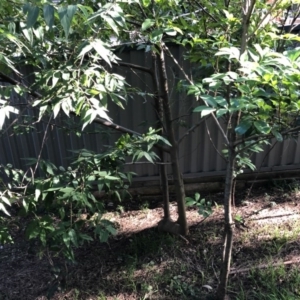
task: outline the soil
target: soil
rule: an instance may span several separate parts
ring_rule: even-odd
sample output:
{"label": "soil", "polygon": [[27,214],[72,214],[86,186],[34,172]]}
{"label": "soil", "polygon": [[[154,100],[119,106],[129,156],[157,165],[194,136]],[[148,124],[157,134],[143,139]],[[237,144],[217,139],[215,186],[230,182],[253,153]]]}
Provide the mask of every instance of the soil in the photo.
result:
{"label": "soil", "polygon": [[[187,217],[190,228],[190,235],[186,237],[179,236],[174,237],[157,231],[156,226],[163,216],[163,212],[159,198],[152,197],[125,204],[120,213],[108,212],[105,217],[115,223],[118,229],[118,234],[110,239],[108,243],[93,242],[76,250],[76,264],[68,264],[60,258],[47,257],[45,253],[40,259],[38,249],[35,244],[24,241],[21,228],[16,228],[14,245],[4,245],[0,251],[0,300],[8,299],[17,300],[45,300],[50,294],[52,299],[109,299],[183,299],[175,283],[180,281],[182,285],[191,286],[194,279],[205,278],[195,289],[207,295],[216,287],[222,247],[222,218],[223,210],[219,205],[211,216],[205,219],[199,214],[196,208],[187,208]],[[263,254],[267,246],[269,252],[272,251],[272,241],[261,228],[268,226],[277,230],[299,220],[300,208],[300,194],[296,191],[289,191],[260,188],[251,192],[251,197],[243,193],[237,193],[234,214],[239,220],[236,224],[231,280],[243,275],[255,265],[264,268]],[[300,260],[299,238],[298,237],[282,249],[274,249],[272,264],[280,263],[297,264]],[[222,192],[205,196],[205,198],[220,205],[222,201]],[[176,204],[171,202],[171,217],[176,220]],[[157,284],[157,289],[151,291],[154,276]],[[107,203],[110,210],[115,210],[111,203]]]}

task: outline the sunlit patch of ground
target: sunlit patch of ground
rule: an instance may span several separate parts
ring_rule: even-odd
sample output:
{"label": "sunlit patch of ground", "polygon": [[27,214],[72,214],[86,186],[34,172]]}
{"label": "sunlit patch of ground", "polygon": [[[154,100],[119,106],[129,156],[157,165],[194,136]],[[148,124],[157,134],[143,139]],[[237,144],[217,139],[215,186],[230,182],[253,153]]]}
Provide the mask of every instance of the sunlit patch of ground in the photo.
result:
{"label": "sunlit patch of ground", "polygon": [[[117,224],[118,230],[118,234],[122,235],[124,234],[126,235],[136,233],[148,228],[156,227],[158,222],[163,218],[163,208],[159,208],[151,209],[146,208],[146,209],[136,211],[132,211],[121,213],[108,213],[104,215],[104,217]],[[187,218],[189,226],[195,225],[203,220],[202,216],[198,214],[197,210],[193,209],[191,210],[187,210]],[[170,204],[170,214],[172,219],[176,222],[177,214],[177,207],[174,202]]]}

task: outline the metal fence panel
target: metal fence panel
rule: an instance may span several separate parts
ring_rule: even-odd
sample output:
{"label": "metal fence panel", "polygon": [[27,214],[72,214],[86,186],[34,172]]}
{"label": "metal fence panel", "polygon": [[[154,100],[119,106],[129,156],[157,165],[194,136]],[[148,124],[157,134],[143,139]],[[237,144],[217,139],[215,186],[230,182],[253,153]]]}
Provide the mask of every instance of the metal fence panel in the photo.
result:
{"label": "metal fence panel", "polygon": [[[70,163],[71,150],[86,148],[98,153],[104,150],[106,146],[114,143],[121,133],[105,132],[105,128],[95,124],[89,125],[80,137],[73,133],[68,131],[65,122],[71,120],[61,114],[56,120],[52,120],[50,125],[42,122],[36,126],[37,130],[28,135],[12,135],[11,129],[0,135],[0,145],[1,149],[0,164],[12,163],[15,167],[26,169],[25,157],[38,157],[40,154],[42,158],[51,160],[54,164],[66,166]],[[184,138],[180,145],[180,166],[185,176],[209,176],[222,174],[225,170],[225,162],[220,154],[224,145],[223,137],[212,119],[208,118]],[[145,95],[154,93],[150,74],[138,70],[117,66],[114,71],[125,77],[130,87],[139,89],[140,94],[129,95],[125,111],[111,103],[109,107],[109,114],[114,122],[138,132],[145,132],[149,126],[155,127],[157,120],[157,115],[155,111],[152,97]],[[201,121],[199,114],[191,113],[192,108],[199,105],[194,98],[177,89],[178,82],[185,78],[172,59],[168,56],[167,63],[167,70],[169,79],[172,108],[176,125],[175,130],[177,138],[182,137],[191,126]],[[288,139],[281,143],[274,142],[266,148],[263,153],[253,155],[253,161],[259,170],[282,170],[299,168],[300,160],[299,152],[300,136],[293,139]],[[151,67],[151,54],[132,50],[118,54],[123,62],[146,67]],[[127,169],[136,172],[141,180],[151,178],[158,175],[158,167],[151,164],[128,165]],[[195,67],[184,59],[184,49],[177,47],[171,47],[172,53],[188,75],[194,73]],[[37,117],[38,113],[37,109],[27,109],[26,114]],[[13,95],[13,103],[24,103],[25,98],[20,98]],[[28,75],[33,70],[26,66]],[[170,178],[172,178],[171,168],[169,167]],[[48,125],[47,135],[44,134]],[[26,79],[31,81],[30,76]]]}

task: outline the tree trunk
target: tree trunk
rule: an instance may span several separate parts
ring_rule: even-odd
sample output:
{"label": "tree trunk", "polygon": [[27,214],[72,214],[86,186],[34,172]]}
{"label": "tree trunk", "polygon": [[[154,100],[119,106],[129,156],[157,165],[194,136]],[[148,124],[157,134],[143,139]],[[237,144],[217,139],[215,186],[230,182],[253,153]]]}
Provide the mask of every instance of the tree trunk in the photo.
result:
{"label": "tree trunk", "polygon": [[[159,73],[157,62],[157,56],[154,51],[152,54],[152,74],[151,72],[153,84],[155,97],[155,106],[157,117],[158,122],[156,128],[161,130],[161,134],[164,135],[164,119],[163,104],[159,96],[160,92]],[[159,166],[160,174],[160,185],[163,198],[164,216],[164,220],[170,220],[169,197],[169,188],[168,184],[167,165],[163,164]],[[163,163],[165,162],[165,152],[159,149],[158,155]]]}
{"label": "tree trunk", "polygon": [[238,114],[234,113],[232,116],[231,121],[228,125],[229,129],[228,134],[229,145],[228,146],[228,156],[226,172],[226,176],[224,196],[224,245],[222,261],[222,266],[220,272],[220,276],[219,283],[217,291],[217,300],[226,300],[227,298],[226,292],[227,292],[228,279],[230,271],[231,259],[233,243],[234,226],[235,226],[232,215],[232,204],[234,192],[235,167],[235,163],[236,155],[234,144],[236,140],[236,136],[235,129],[237,125],[238,119]]}
{"label": "tree trunk", "polygon": [[166,127],[167,132],[169,140],[172,146],[170,150],[170,154],[173,174],[173,178],[175,187],[176,197],[178,209],[178,218],[177,222],[180,226],[178,233],[184,235],[188,235],[188,227],[186,218],[185,201],[185,196],[184,185],[179,165],[178,143],[177,143],[172,123],[173,119],[170,104],[168,82],[165,58],[164,51],[161,47],[160,52],[160,71],[161,87],[162,91],[161,96],[163,105]]}
{"label": "tree trunk", "polygon": [[[160,165],[160,183],[163,197],[164,211],[164,218],[169,220],[170,218],[169,198],[169,189],[168,182],[167,167],[165,164],[161,164],[163,165]],[[165,162],[165,153],[162,151],[160,151],[160,157],[163,162]]]}
{"label": "tree trunk", "polygon": [[224,197],[224,215],[225,219],[224,230],[224,245],[222,261],[222,268],[221,266],[219,285],[217,291],[217,300],[226,300],[226,295],[228,280],[230,270],[231,258],[233,243],[234,224],[232,216],[232,196],[234,177],[234,173],[235,155],[233,149],[229,149],[229,155],[227,165],[226,177]]}

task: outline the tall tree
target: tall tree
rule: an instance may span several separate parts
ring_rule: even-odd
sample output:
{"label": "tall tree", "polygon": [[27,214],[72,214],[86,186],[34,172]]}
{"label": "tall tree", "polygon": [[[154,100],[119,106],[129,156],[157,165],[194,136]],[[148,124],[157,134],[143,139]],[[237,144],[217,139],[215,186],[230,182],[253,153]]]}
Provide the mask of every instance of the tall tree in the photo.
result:
{"label": "tall tree", "polygon": [[[253,0],[244,0],[241,7],[237,7],[234,1],[219,2],[215,8],[205,6],[207,18],[219,22],[214,24],[215,29],[211,28],[202,33],[205,41],[213,46],[213,52],[206,48],[203,42],[194,42],[194,49],[203,48],[208,55],[207,60],[211,67],[211,75],[206,74],[191,85],[191,91],[197,95],[203,104],[195,108],[195,112],[201,112],[202,117],[209,115],[215,119],[224,137],[225,155],[227,165],[224,195],[224,247],[220,277],[217,293],[217,299],[226,299],[227,286],[230,267],[235,223],[232,214],[232,206],[234,187],[234,182],[238,169],[238,165],[243,166],[254,167],[249,157],[250,153],[263,151],[260,145],[274,137],[279,141],[292,132],[299,132],[297,122],[299,111],[299,100],[297,95],[298,83],[300,72],[297,61],[300,53],[298,49],[282,52],[284,43],[292,45],[292,41],[299,38],[278,29],[278,17],[282,14],[282,10],[288,7],[290,3],[279,1],[272,1],[271,5]],[[191,57],[197,58],[200,54],[195,51]],[[225,123],[225,129],[220,125]]]}

